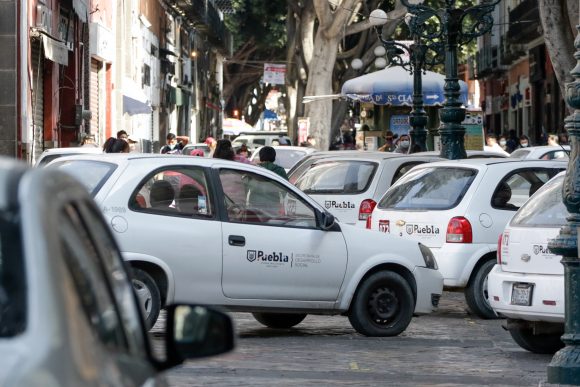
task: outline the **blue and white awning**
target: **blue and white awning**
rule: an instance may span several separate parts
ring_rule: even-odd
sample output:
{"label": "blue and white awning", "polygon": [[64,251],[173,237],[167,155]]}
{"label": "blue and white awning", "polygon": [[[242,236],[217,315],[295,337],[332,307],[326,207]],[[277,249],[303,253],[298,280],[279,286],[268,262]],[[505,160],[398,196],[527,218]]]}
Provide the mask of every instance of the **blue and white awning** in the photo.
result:
{"label": "blue and white awning", "polygon": [[[400,67],[391,67],[371,73],[346,81],[342,87],[341,94],[349,98],[363,102],[373,103],[377,105],[408,106],[412,106],[413,82],[413,75]],[[434,72],[427,71],[422,77],[423,89],[423,98],[425,106],[438,106],[442,105],[445,99],[444,94],[445,76]],[[460,80],[460,101],[467,106],[467,84]]]}

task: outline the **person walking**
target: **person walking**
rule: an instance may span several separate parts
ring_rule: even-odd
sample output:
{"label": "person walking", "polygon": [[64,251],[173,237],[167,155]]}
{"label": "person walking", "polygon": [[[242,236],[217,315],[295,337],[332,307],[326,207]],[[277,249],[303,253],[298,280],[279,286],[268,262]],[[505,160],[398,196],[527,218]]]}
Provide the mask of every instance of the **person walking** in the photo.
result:
{"label": "person walking", "polygon": [[184,147],[189,141],[189,137],[185,136],[177,136],[173,133],[168,133],[166,137],[166,145],[161,148],[160,153],[163,154],[181,154]]}
{"label": "person walking", "polygon": [[259,166],[260,166],[273,172],[285,179],[288,180],[288,177],[284,168],[276,164],[275,163],[276,156],[276,152],[274,148],[269,146],[265,146],[260,149],[259,154],[260,161]]}

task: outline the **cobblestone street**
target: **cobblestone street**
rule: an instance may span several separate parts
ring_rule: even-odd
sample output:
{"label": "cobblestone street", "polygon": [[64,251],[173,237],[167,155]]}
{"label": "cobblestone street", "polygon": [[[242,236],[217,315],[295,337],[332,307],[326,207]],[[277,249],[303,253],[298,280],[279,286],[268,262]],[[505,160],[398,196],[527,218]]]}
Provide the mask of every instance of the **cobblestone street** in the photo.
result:
{"label": "cobblestone street", "polygon": [[525,351],[515,344],[508,333],[500,327],[504,320],[486,321],[471,317],[466,311],[462,293],[445,293],[442,299],[440,310],[434,315],[415,318],[406,332],[395,338],[368,338],[355,333],[346,317],[310,316],[294,329],[277,331],[263,327],[249,314],[233,313],[239,337],[236,350],[231,354],[202,361],[190,361],[168,374],[172,386],[325,386],[329,385],[342,386],[427,386],[512,385],[528,386],[539,385],[546,377],[546,367],[551,359],[551,355],[537,355]]}

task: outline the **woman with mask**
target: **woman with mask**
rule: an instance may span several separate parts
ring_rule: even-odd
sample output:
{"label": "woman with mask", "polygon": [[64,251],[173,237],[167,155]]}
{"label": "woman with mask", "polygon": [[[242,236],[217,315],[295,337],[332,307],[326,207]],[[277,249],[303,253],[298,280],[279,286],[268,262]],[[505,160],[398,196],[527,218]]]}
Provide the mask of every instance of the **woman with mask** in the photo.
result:
{"label": "woman with mask", "polygon": [[499,145],[503,151],[509,153],[507,145],[507,139],[505,135],[501,135],[499,138]]}
{"label": "woman with mask", "polygon": [[162,147],[160,153],[165,154],[180,154],[185,146],[189,141],[189,137],[185,136],[177,136],[173,133],[169,133],[166,137],[166,145]]}
{"label": "woman with mask", "polygon": [[529,138],[525,135],[521,135],[519,138],[519,144],[518,149],[522,148],[526,148],[530,146],[531,146],[530,143]]}
{"label": "woman with mask", "polygon": [[410,138],[408,135],[404,134],[402,135],[401,135],[397,143],[396,149],[393,151],[396,153],[409,153],[410,143]]}

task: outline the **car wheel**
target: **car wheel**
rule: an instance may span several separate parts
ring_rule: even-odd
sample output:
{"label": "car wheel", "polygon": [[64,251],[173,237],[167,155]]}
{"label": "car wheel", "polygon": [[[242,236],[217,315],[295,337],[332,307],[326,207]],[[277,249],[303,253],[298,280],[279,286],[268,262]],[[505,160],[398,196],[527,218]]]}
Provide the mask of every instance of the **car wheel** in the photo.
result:
{"label": "car wheel", "polygon": [[160,292],[153,278],[144,270],[133,268],[132,285],[137,297],[138,302],[143,312],[146,327],[149,331],[155,324],[159,315],[161,307],[161,301]]}
{"label": "car wheel", "polygon": [[488,276],[496,262],[495,260],[488,260],[478,267],[477,271],[473,273],[471,278],[465,290],[465,296],[466,302],[471,312],[482,319],[494,319],[498,317],[491,307],[489,300],[488,290],[487,288]]}
{"label": "car wheel", "polygon": [[253,313],[254,318],[259,322],[264,325],[271,328],[280,329],[285,329],[293,327],[299,324],[306,318],[307,314],[276,313]]}
{"label": "car wheel", "polygon": [[509,329],[509,333],[517,344],[522,348],[528,351],[539,354],[553,354],[565,346],[561,339],[562,333],[554,334],[555,333],[534,335],[532,328],[512,327]]}
{"label": "car wheel", "polygon": [[405,279],[397,273],[384,271],[376,273],[367,278],[359,287],[354,297],[349,315],[349,321],[356,331],[366,336],[396,336],[405,330],[411,321],[415,306],[414,298],[411,287]]}

